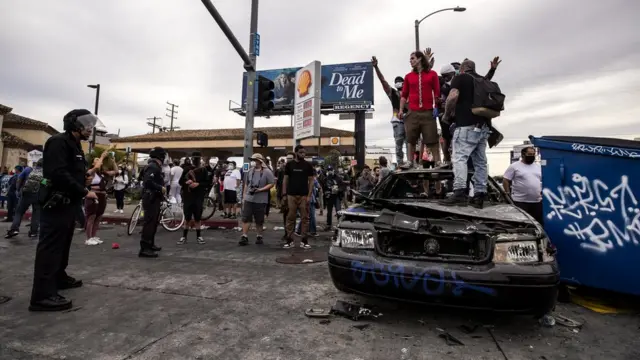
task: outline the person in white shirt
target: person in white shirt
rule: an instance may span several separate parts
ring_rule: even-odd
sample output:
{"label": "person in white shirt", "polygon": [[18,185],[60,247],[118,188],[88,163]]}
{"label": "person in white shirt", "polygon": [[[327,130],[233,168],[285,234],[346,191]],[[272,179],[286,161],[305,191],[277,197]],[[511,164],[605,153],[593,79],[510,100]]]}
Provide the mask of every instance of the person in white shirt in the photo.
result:
{"label": "person in white shirt", "polygon": [[116,208],[115,213],[123,213],[124,206],[124,202],[125,190],[129,181],[125,168],[121,166],[118,171],[117,175],[114,179],[114,193],[116,201]]}
{"label": "person in white shirt", "polygon": [[536,156],[536,151],[534,147],[527,147],[521,150],[521,160],[510,165],[504,174],[503,183],[504,190],[510,195],[515,205],[525,211],[541,224],[543,224],[542,193],[541,174],[541,166],[535,162]]}
{"label": "person in white shirt", "polygon": [[242,178],[240,172],[236,167],[236,163],[232,160],[228,165],[227,171],[225,175],[223,184],[224,192],[224,200],[225,214],[222,216],[225,218],[235,219],[237,210],[238,196],[237,192],[241,182]]}
{"label": "person in white shirt", "polygon": [[170,171],[170,185],[169,198],[175,198],[178,205],[182,203],[181,191],[181,187],[179,181],[183,174],[183,169],[180,165],[180,160],[175,159],[173,166]]}
{"label": "person in white shirt", "polygon": [[166,189],[166,190],[168,194],[170,190],[171,176],[171,164],[169,163],[167,164],[163,164],[162,168],[164,181],[164,185]]}

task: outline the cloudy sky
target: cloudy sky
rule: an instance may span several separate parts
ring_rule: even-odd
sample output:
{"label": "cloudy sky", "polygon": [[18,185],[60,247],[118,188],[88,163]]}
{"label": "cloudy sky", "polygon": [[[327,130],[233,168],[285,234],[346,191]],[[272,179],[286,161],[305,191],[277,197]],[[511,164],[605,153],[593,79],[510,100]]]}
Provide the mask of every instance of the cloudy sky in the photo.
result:
{"label": "cloudy sky", "polygon": [[[495,123],[508,139],[519,141],[530,134],[623,135],[640,132],[638,117],[640,110],[640,24],[636,18],[640,12],[640,0],[587,1],[571,0],[467,0],[453,1],[325,0],[321,1],[263,0],[260,5],[259,30],[262,45],[257,68],[266,69],[301,66],[317,59],[326,64],[367,61],[375,54],[387,79],[409,72],[408,57],[414,46],[413,23],[417,15],[456,5],[468,7],[465,13],[443,12],[427,19],[421,26],[421,45],[432,47],[436,55],[436,71],[445,63],[470,58],[476,61],[480,73],[487,71],[491,57],[498,55],[504,60],[494,78],[507,96],[506,110]],[[110,131],[132,136],[150,131],[145,118],[165,115],[166,100],[179,105],[177,125],[184,129],[244,127],[244,119],[228,110],[230,100],[240,103],[243,63],[199,0],[114,0],[106,1],[62,0],[58,1],[24,0],[11,2],[0,25],[0,103],[14,108],[16,113],[47,122],[60,130],[64,113],[75,107],[93,108],[94,92],[85,85],[99,82],[102,86],[99,115]],[[249,43],[250,0],[212,0],[244,47]],[[376,80],[375,117],[367,123],[367,144],[389,146],[391,106]],[[322,126],[352,129],[354,123],[323,116]],[[256,120],[256,126],[289,125],[289,117]]]}

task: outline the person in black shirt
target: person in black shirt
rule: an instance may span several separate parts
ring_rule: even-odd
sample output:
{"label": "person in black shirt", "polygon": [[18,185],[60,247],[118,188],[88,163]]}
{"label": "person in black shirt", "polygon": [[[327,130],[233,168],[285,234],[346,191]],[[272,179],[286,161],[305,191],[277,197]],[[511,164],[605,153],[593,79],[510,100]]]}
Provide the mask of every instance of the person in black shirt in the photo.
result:
{"label": "person in black shirt", "polygon": [[82,287],[82,281],[74,279],[66,273],[73,234],[77,208],[79,208],[82,198],[97,199],[97,195],[86,188],[85,177],[87,165],[80,141],[88,139],[99,119],[89,111],[80,109],[69,112],[63,119],[65,132],[50,137],[44,145],[43,158],[43,186],[40,187],[39,196],[43,204],[40,219],[39,241],[36,249],[33,284],[29,311],[60,311],[72,308],[72,301],[59,295],[58,290]]}
{"label": "person in black shirt", "polygon": [[[404,157],[404,150],[407,145],[404,121],[398,117],[400,106],[401,91],[404,83],[404,78],[398,75],[394,80],[394,87],[391,87],[385,79],[378,67],[378,60],[374,55],[372,58],[372,64],[381,83],[385,92],[391,101],[393,112],[391,122],[393,129],[393,135],[395,143],[395,151],[398,165],[402,165]],[[408,104],[405,104],[404,114],[408,112]]]}
{"label": "person in black shirt", "polygon": [[305,160],[306,150],[302,145],[297,145],[294,150],[296,157],[294,160],[286,164],[283,185],[283,197],[286,199],[288,207],[286,229],[288,237],[287,242],[283,247],[288,248],[293,247],[293,237],[297,214],[299,210],[301,220],[301,247],[306,248],[311,247],[308,243],[309,217],[309,205],[312,196],[314,177],[315,172],[310,163]]}
{"label": "person in black shirt", "polygon": [[169,161],[166,151],[161,147],[154,147],[149,154],[148,165],[145,167],[143,177],[143,186],[142,205],[144,212],[144,223],[141,236],[140,245],[139,257],[154,258],[158,257],[157,251],[162,249],[155,245],[155,236],[159,222],[161,206],[166,190],[162,168],[163,164]]}
{"label": "person in black shirt", "polygon": [[453,78],[451,90],[447,99],[443,121],[449,124],[451,115],[455,112],[455,120],[456,126],[453,134],[452,143],[453,150],[452,159],[454,175],[453,196],[441,202],[447,205],[467,205],[467,179],[468,169],[467,160],[472,159],[474,170],[473,180],[474,186],[474,197],[471,202],[472,206],[481,208],[487,189],[487,164],[486,149],[492,120],[472,114],[472,109],[474,97],[474,78],[482,77],[475,72],[475,62],[467,59],[462,62],[460,69],[461,74]]}
{"label": "person in black shirt", "polygon": [[201,235],[201,217],[203,210],[204,199],[207,194],[207,189],[209,188],[208,181],[209,181],[207,168],[201,162],[200,152],[194,152],[192,159],[193,167],[187,170],[185,167],[186,175],[182,178],[186,179],[183,188],[183,208],[185,219],[185,223],[183,231],[183,235],[178,242],[178,244],[186,244],[189,229],[196,228],[196,235],[198,244],[206,244]]}

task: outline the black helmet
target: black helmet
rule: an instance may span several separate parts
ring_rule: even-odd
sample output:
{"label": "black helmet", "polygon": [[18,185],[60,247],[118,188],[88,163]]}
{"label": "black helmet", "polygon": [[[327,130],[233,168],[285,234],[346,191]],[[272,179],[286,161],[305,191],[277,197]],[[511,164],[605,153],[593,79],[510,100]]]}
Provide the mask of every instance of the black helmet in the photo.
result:
{"label": "black helmet", "polygon": [[84,109],[75,109],[66,114],[63,119],[63,125],[64,131],[71,132],[78,132],[84,130],[92,130],[96,125],[99,119],[88,110]]}
{"label": "black helmet", "polygon": [[162,162],[164,162],[167,155],[166,151],[164,148],[160,147],[155,147],[150,150],[149,155],[150,158],[159,160]]}

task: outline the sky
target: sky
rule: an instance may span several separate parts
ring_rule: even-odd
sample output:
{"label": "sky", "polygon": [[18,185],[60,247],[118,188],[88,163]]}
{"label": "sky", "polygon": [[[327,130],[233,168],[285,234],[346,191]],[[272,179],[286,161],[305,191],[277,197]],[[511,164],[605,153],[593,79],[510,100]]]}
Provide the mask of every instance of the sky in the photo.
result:
{"label": "sky", "polygon": [[[377,56],[381,71],[390,80],[409,71],[408,58],[415,45],[413,25],[417,14],[427,14],[442,8],[464,6],[467,12],[443,12],[426,19],[420,26],[421,47],[431,47],[435,53],[435,71],[444,64],[469,58],[475,61],[479,72],[485,74],[494,55],[503,59],[494,78],[507,97],[504,112],[494,123],[508,140],[490,155],[490,170],[495,173],[505,167],[510,147],[532,135],[633,136],[640,133],[638,118],[640,109],[640,22],[640,0],[585,1],[573,0],[471,0],[447,1],[330,0],[316,1],[273,0],[260,2],[259,21],[261,44],[258,70],[302,66],[316,59],[325,64],[369,61],[373,55]],[[183,129],[244,128],[244,118],[229,111],[229,101],[240,102],[244,64],[200,0],[112,0],[108,1],[64,0],[60,1],[22,0],[12,2],[0,24],[0,103],[14,108],[14,112],[62,128],[62,116],[72,108],[93,108],[95,91],[85,85],[101,83],[99,116],[110,132],[124,136],[148,133],[147,117],[162,116],[167,127],[166,101],[179,105],[176,124]],[[390,104],[376,79],[374,119],[367,120],[367,146],[391,146]],[[245,49],[249,44],[250,0],[212,0],[214,4]],[[322,126],[352,130],[354,121],[322,116]],[[289,125],[289,116],[256,120],[255,126]]]}

